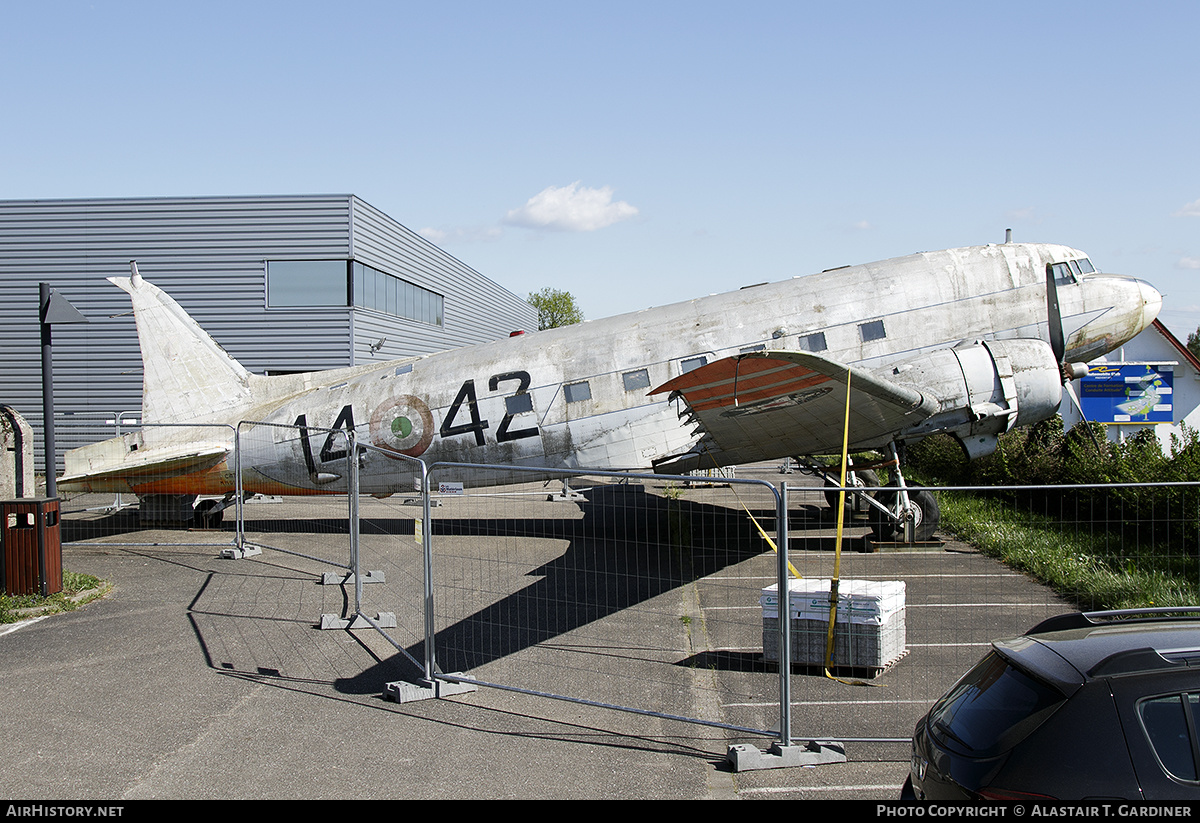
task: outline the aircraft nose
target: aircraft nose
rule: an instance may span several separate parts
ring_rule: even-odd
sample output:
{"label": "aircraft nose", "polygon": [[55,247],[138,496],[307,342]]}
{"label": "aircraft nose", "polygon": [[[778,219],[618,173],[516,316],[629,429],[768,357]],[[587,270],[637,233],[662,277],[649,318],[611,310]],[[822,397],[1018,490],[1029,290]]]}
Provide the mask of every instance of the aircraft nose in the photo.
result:
{"label": "aircraft nose", "polygon": [[1150,326],[1158,315],[1162,307],[1163,299],[1161,293],[1148,283],[1138,280],[1137,282],[1142,301],[1142,328],[1144,329]]}

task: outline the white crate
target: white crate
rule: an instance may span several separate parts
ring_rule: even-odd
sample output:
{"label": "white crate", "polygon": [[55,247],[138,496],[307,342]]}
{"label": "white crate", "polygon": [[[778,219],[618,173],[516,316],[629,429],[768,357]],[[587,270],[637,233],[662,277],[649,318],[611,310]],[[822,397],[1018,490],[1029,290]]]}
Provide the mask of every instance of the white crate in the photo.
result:
{"label": "white crate", "polygon": [[[901,581],[840,580],[838,587],[838,606],[834,624],[834,641],[831,665],[837,667],[880,669],[890,666],[904,654],[906,646],[905,625],[905,584]],[[791,657],[793,663],[808,666],[825,666],[828,640],[831,580],[827,579],[802,579],[789,581],[789,622],[791,629]],[[779,606],[776,587],[772,586],[762,590],[760,601],[763,612],[763,650],[766,661],[779,662]]]}

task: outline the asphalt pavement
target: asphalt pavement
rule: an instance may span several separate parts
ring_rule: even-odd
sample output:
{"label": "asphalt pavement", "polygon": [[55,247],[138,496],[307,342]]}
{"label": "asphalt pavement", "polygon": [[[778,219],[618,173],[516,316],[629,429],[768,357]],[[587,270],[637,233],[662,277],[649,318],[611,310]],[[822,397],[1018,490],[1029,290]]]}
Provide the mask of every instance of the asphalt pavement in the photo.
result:
{"label": "asphalt pavement", "polygon": [[[112,593],[77,610],[0,627],[0,740],[5,741],[0,796],[29,800],[266,799],[895,799],[908,770],[908,745],[897,742],[847,744],[847,763],[739,772],[727,760],[728,747],[745,739],[723,729],[487,688],[446,698],[399,704],[383,696],[383,681],[413,676],[407,663],[371,631],[321,631],[314,626],[322,613],[344,609],[345,591],[312,585],[323,568],[301,556],[269,551],[240,561],[219,557],[225,533],[139,532],[139,546],[115,528],[109,535],[63,545],[63,567],[112,581]],[[896,554],[888,560],[908,580],[910,650],[879,689],[800,674],[793,677],[794,732],[855,734],[857,718],[899,716],[894,728],[907,728],[984,648],[989,637],[1022,631],[1047,612],[1066,608],[1038,587],[960,544]],[[614,644],[626,629],[610,615]],[[717,670],[717,677],[747,677],[746,671]],[[673,705],[672,714],[687,714],[696,707]]]}

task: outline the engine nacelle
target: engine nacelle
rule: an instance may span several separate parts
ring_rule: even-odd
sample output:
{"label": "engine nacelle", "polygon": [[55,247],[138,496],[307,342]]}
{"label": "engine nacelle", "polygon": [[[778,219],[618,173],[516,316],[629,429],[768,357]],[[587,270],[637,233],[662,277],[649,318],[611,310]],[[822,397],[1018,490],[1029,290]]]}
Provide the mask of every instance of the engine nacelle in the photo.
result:
{"label": "engine nacelle", "polygon": [[1062,372],[1050,346],[1046,342],[1032,339],[983,341],[928,353],[881,374],[891,381],[918,389],[926,399],[936,401],[939,411],[919,424],[899,434],[898,440],[912,439],[943,432],[953,434],[973,459],[995,451],[998,435],[1018,426],[1029,425],[1049,418],[1057,412],[1062,400]]}

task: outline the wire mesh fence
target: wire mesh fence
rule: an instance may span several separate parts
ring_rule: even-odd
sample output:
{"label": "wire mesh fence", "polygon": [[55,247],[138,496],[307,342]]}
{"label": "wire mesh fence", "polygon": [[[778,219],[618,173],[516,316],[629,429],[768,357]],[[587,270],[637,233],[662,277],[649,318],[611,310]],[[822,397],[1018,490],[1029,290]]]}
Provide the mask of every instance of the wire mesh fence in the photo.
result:
{"label": "wire mesh fence", "polygon": [[[320,496],[275,493],[305,478],[233,466],[244,493],[217,518],[192,519],[171,525],[139,515],[141,500],[120,493],[67,494],[63,506],[63,543],[120,546],[185,545],[246,560],[209,575],[191,610],[213,665],[244,672],[276,671],[285,655],[302,658],[308,677],[330,674],[360,691],[385,690],[389,681],[420,681],[428,676],[629,710],[651,724],[684,718],[717,728],[726,742],[758,741],[789,729],[792,740],[854,740],[858,758],[895,758],[921,715],[997,638],[1021,634],[1046,617],[1072,610],[1200,603],[1200,484],[929,489],[940,503],[941,527],[934,540],[914,546],[877,541],[868,507],[846,505],[839,527],[837,491],[768,464],[739,468],[736,477],[673,478],[599,473],[560,477],[516,467],[424,465],[403,455],[353,443],[352,433],[243,423],[234,436],[241,455],[284,442],[332,445]],[[784,606],[777,589],[780,549],[786,547],[789,576],[805,599],[819,603],[834,582],[846,599],[828,659],[828,617]],[[345,649],[304,631],[350,630],[371,648],[375,664],[350,673]],[[780,619],[788,621],[793,664],[780,676]],[[876,611],[854,624],[861,594]],[[786,524],[779,518],[779,497],[787,500]]]}

